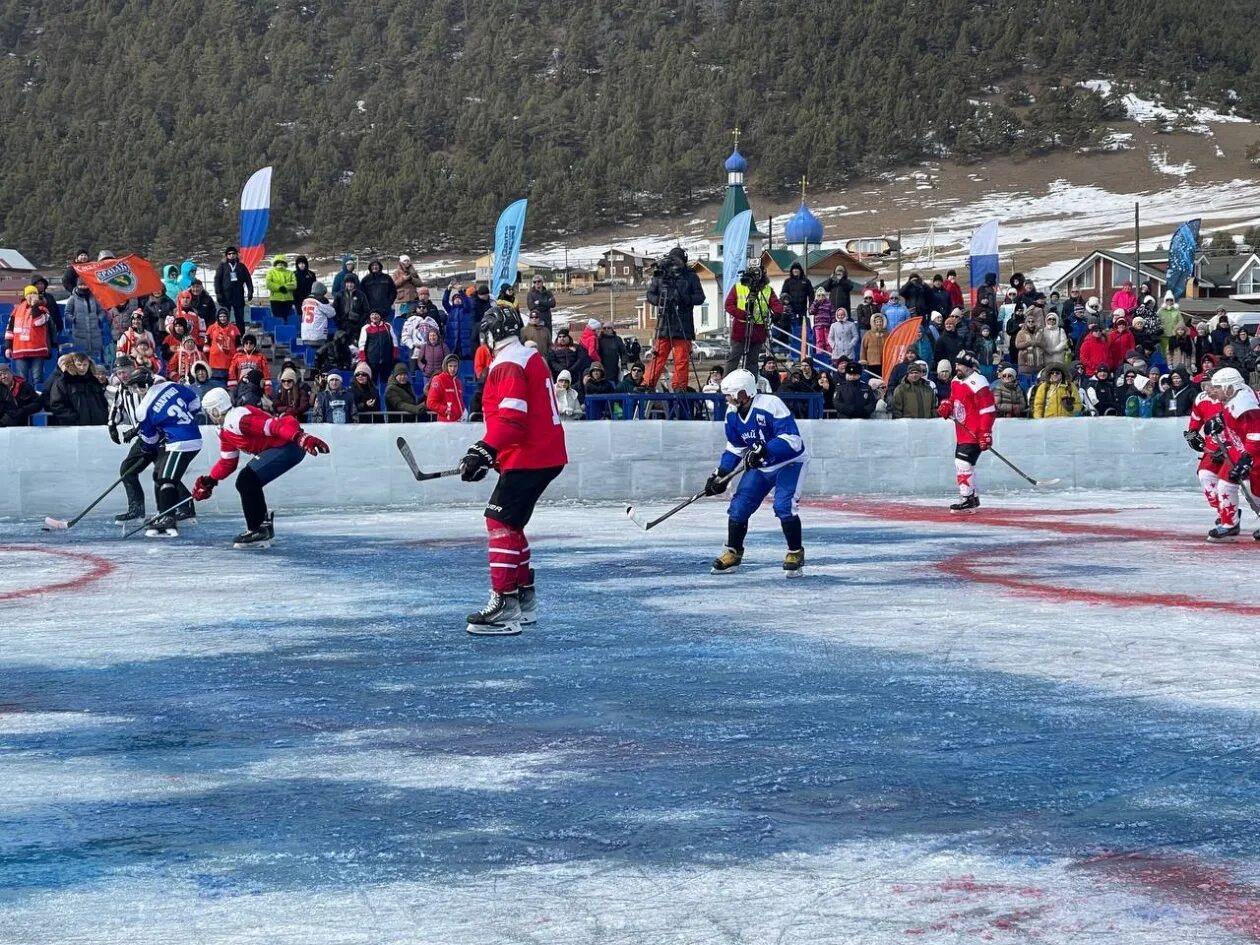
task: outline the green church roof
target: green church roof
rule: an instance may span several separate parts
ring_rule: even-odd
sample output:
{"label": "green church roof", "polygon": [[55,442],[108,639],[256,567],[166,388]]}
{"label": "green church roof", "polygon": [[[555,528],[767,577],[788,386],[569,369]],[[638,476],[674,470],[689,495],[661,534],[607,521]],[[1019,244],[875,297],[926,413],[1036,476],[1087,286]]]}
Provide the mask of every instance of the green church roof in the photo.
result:
{"label": "green church roof", "polygon": [[[728,184],[724,200],[716,223],[707,236],[721,238],[731,220],[741,212],[751,209],[743,186],[736,184]],[[754,218],[750,233],[750,238],[765,238],[765,234],[759,231]]]}

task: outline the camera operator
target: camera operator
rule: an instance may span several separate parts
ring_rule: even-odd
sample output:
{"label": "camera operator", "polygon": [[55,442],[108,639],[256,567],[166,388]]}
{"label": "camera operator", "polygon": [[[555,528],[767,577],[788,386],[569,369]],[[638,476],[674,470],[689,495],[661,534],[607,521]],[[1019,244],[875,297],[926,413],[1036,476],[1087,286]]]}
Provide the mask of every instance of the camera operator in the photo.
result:
{"label": "camera operator", "polygon": [[757,358],[767,338],[768,326],[773,315],[782,315],[784,307],[769,285],[766,276],[759,266],[751,265],[741,272],[740,278],[725,300],[725,309],[731,320],[731,354],[725,363],[725,373],[741,368],[757,373]]}
{"label": "camera operator", "polygon": [[672,352],[674,364],[671,386],[674,392],[686,392],[691,365],[690,361],[691,349],[695,336],[693,307],[704,303],[704,292],[697,276],[688,266],[686,251],[676,246],[658,263],[646,293],[646,301],[656,309],[657,323],[652,358],[648,366],[644,384],[648,390],[654,390],[664,369],[666,360]]}

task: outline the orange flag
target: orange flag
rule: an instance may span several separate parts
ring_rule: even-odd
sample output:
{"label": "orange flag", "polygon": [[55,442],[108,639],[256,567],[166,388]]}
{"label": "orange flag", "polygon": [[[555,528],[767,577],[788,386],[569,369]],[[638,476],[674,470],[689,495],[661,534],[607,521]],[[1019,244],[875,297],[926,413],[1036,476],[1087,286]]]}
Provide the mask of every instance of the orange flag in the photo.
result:
{"label": "orange flag", "polygon": [[889,335],[885,341],[882,358],[882,372],[884,383],[888,384],[893,368],[902,361],[905,351],[916,343],[920,334],[920,327],[923,321],[922,317],[913,317],[899,324]]}
{"label": "orange flag", "polygon": [[138,297],[156,292],[162,285],[161,278],[152,263],[137,255],[128,255],[120,258],[72,265],[79,277],[104,307],[111,308]]}

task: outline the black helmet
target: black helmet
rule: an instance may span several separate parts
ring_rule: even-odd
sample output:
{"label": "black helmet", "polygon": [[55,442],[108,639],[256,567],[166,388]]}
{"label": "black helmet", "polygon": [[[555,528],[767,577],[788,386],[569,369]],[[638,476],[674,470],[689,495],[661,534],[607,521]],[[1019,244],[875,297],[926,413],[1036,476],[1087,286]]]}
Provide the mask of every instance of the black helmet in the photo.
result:
{"label": "black helmet", "polygon": [[140,389],[146,389],[153,385],[155,378],[151,371],[147,369],[142,368],[131,372],[124,382],[125,386]]}
{"label": "black helmet", "polygon": [[511,306],[495,305],[483,317],[480,323],[479,331],[481,342],[492,349],[497,342],[510,337],[519,337],[524,325],[519,312]]}
{"label": "black helmet", "polygon": [[978,361],[976,357],[973,353],[966,351],[960,351],[955,357],[955,366],[964,366],[973,369],[978,368]]}

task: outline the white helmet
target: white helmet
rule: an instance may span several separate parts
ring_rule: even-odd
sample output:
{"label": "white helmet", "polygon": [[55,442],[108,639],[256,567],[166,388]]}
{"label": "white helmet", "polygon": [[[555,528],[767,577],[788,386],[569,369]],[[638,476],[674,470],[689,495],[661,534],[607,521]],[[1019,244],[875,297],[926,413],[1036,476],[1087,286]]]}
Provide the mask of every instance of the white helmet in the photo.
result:
{"label": "white helmet", "polygon": [[205,394],[201,401],[202,408],[205,413],[212,423],[218,424],[222,422],[223,417],[233,408],[231,397],[225,389],[216,387]]}
{"label": "white helmet", "polygon": [[725,376],[721,381],[720,388],[721,393],[732,398],[742,391],[750,398],[756,397],[757,385],[756,379],[752,373],[745,369],[736,369]]}
{"label": "white helmet", "polygon": [[1247,386],[1246,381],[1238,370],[1230,367],[1218,369],[1211,377],[1211,383],[1226,392],[1231,393],[1235,390]]}

